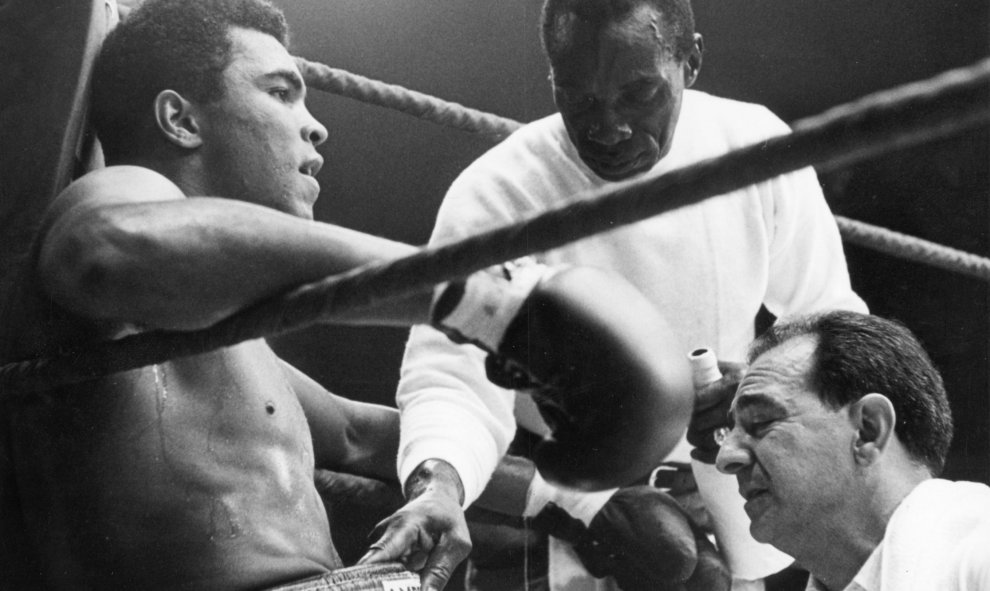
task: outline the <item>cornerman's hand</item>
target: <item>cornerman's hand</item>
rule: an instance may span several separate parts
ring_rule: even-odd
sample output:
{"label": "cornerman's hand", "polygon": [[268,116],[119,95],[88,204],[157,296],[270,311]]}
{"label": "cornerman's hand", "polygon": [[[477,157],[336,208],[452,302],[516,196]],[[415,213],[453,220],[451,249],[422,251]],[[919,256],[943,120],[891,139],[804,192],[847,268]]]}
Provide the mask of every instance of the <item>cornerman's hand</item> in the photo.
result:
{"label": "cornerman's hand", "polygon": [[409,569],[420,573],[423,591],[440,591],[447,583],[455,569],[470,553],[471,545],[468,529],[462,508],[463,494],[460,478],[449,464],[436,460],[429,460],[418,466],[405,485],[407,503],[392,515],[379,523],[370,536],[377,539],[357,564],[385,562],[399,560]]}
{"label": "cornerman's hand", "polygon": [[719,368],[722,373],[722,378],[696,391],[694,411],[687,432],[687,440],[694,448],[691,452],[692,458],[705,463],[714,464],[720,447],[716,441],[715,434],[722,427],[731,428],[728,412],[738,386],[747,366],[742,363],[718,361]]}

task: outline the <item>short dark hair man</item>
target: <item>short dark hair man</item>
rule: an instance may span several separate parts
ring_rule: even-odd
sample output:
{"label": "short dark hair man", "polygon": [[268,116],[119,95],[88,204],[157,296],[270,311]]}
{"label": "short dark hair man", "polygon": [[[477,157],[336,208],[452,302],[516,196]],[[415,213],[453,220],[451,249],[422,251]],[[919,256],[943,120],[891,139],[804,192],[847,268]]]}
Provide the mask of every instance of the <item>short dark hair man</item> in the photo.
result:
{"label": "short dark hair man", "polygon": [[778,323],[752,345],[749,364],[730,409],[735,424],[722,443],[716,460],[719,470],[736,476],[754,537],[788,553],[813,574],[809,589],[838,591],[844,589],[891,590],[938,589],[944,591],[990,589],[990,488],[982,484],[937,479],[943,468],[952,434],[952,419],[942,380],[918,340],[901,324],[874,316],[844,312],[832,312]]}

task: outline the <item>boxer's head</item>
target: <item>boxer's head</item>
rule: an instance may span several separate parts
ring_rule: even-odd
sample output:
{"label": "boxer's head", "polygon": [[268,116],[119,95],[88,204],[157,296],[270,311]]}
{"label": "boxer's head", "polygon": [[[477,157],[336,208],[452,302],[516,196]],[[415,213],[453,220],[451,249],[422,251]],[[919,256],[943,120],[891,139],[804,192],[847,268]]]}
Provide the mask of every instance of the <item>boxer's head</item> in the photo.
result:
{"label": "boxer's head", "polygon": [[701,36],[695,33],[691,4],[686,0],[548,0],[544,6],[542,25],[543,44],[550,64],[555,103],[563,118],[569,136],[584,163],[598,176],[607,180],[621,180],[648,170],[669,152],[680,111],[683,90],[694,83],[700,68],[703,48]]}
{"label": "boxer's head", "polygon": [[190,195],[208,195],[241,199],[309,218],[320,189],[314,177],[323,162],[314,147],[326,139],[327,130],[312,117],[305,106],[305,85],[293,58],[287,51],[288,31],[283,14],[266,0],[147,0],[108,35],[93,74],[93,119],[109,164],[130,163],[147,166],[168,175]]}

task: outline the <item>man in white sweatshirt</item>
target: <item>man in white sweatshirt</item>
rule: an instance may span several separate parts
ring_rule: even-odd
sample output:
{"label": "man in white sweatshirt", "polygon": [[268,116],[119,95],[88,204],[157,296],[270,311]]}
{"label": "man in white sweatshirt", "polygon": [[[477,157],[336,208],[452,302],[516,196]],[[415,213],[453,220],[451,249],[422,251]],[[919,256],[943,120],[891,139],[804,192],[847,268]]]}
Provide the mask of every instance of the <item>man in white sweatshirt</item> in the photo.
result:
{"label": "man in white sweatshirt", "polygon": [[732,403],[733,428],[726,435],[716,458],[719,471],[736,476],[754,536],[793,555],[812,575],[807,588],[812,591],[977,591],[990,589],[990,488],[981,483],[939,480],[952,436],[952,419],[942,380],[916,338],[903,325],[873,316],[835,311],[778,323],[753,344],[750,364]]}
{"label": "man in white sweatshirt", "polygon": [[[789,131],[786,125],[765,108],[689,90],[700,72],[703,47],[688,0],[547,0],[541,27],[558,114],[530,123],[470,165],[452,185],[440,209],[431,243],[444,243],[527,218],[567,204],[619,180],[661,174]],[[852,291],[838,232],[813,170],[805,169],[538,255],[542,263],[596,266],[618,272],[638,288],[668,320],[687,351],[699,347],[713,347],[721,359],[740,360],[754,335],[754,320],[762,304],[777,317],[832,308],[866,311],[865,303]],[[398,470],[403,481],[422,460],[439,457],[455,468],[465,489],[465,507],[478,499],[518,429],[540,436],[547,428],[530,399],[495,387],[486,378],[481,351],[454,345],[432,328],[413,328],[408,344],[397,396],[402,427]],[[763,589],[763,578],[790,565],[791,558],[751,539],[734,480],[716,473],[714,466],[695,461],[693,468],[721,551],[732,570],[734,590]],[[588,525],[616,490],[579,495],[550,486],[536,475],[526,488],[524,516],[534,517],[551,501]],[[551,537],[549,585],[555,589],[616,588],[616,583],[589,577],[566,543]],[[685,442],[667,459],[688,463],[689,446]]]}

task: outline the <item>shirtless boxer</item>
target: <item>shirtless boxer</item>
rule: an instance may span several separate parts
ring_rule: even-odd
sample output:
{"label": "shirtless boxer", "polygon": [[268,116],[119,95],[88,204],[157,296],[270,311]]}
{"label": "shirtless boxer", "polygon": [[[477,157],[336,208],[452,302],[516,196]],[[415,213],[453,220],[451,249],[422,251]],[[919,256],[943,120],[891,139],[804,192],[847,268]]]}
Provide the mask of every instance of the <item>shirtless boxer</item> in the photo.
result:
{"label": "shirtless boxer", "polygon": [[[287,48],[283,15],[265,0],[148,0],[109,35],[93,73],[93,120],[109,166],[76,179],[55,201],[43,220],[3,312],[0,363],[50,355],[148,329],[201,329],[262,298],[366,263],[411,254],[415,248],[312,220],[322,158],[316,151],[328,132],[306,109],[304,83]],[[263,589],[307,580],[342,566],[332,543],[328,520],[313,481],[315,467],[394,479],[398,432],[396,410],[338,398],[278,358],[262,339],[23,397],[0,399],[0,587],[15,589]],[[382,528],[377,545],[421,572],[424,589],[440,589],[471,546],[462,514],[463,488],[455,472],[446,463],[426,458],[403,484],[407,502]],[[602,281],[602,274],[577,270],[531,281],[518,298],[501,297],[508,278],[486,273],[438,292],[444,310],[433,309],[433,294],[411,297],[348,319],[376,324],[438,322],[453,334],[499,352],[502,333],[491,330],[494,320],[509,328],[531,292],[561,302],[568,289],[561,282]],[[666,373],[642,367],[643,377],[674,380],[670,396],[649,406],[683,429],[691,407],[678,368]],[[482,335],[471,327],[478,293],[502,315],[481,320]],[[663,455],[674,442],[661,441],[651,453]],[[555,401],[569,419],[567,401]]]}

